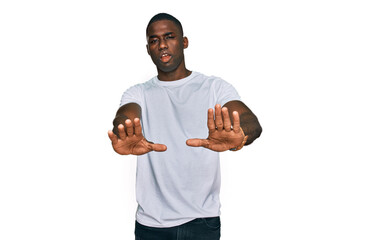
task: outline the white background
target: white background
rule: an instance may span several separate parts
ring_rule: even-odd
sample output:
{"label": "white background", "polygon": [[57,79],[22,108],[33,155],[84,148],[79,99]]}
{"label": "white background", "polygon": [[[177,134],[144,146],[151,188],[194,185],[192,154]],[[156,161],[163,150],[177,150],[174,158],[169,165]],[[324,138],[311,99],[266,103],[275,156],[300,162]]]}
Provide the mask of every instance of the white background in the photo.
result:
{"label": "white background", "polygon": [[0,122],[0,165],[0,239],[134,239],[135,195],[135,156],[123,157],[114,153],[107,135],[124,90],[134,84],[146,81],[157,73],[145,49],[145,29],[150,17],[159,12],[168,12],[180,19],[190,43],[186,53],[187,67],[191,70],[222,77],[236,87],[245,103],[256,113],[263,127],[263,134],[255,143],[236,153],[222,153],[222,240],[241,239],[261,240],[276,239],[294,240],[313,239],[371,239],[371,155],[369,150],[371,129],[370,97],[371,35],[371,9],[367,1],[332,1],[328,0],[296,1],[108,1],[67,0],[63,1],[9,1],[0,3]]}

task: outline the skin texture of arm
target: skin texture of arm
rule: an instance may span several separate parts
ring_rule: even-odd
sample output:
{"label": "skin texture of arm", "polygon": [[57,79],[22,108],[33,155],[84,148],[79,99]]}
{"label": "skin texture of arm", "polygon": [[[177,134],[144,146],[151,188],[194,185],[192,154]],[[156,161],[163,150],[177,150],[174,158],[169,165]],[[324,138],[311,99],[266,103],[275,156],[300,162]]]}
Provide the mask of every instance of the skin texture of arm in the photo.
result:
{"label": "skin texture of arm", "polygon": [[146,140],[142,133],[142,128],[140,122],[141,109],[139,105],[135,103],[130,103],[120,107],[113,122],[114,127],[113,130],[108,132],[108,135],[111,141],[113,149],[119,154],[124,155],[141,155],[147,153],[151,151],[166,151],[167,148],[166,145],[160,144],[155,144]]}
{"label": "skin texture of arm", "polygon": [[116,115],[115,119],[113,121],[114,129],[113,127],[113,132],[118,136],[119,136],[118,127],[121,124],[125,125],[124,124],[127,119],[130,119],[132,123],[133,122],[135,118],[141,118],[141,108],[138,104],[134,103],[129,103],[120,107],[117,112]]}
{"label": "skin texture of arm", "polygon": [[244,132],[244,134],[248,136],[247,143],[246,141],[245,145],[249,145],[250,144],[261,135],[262,131],[262,128],[256,116],[255,115],[243,102],[239,101],[231,101],[222,106],[227,108],[230,115],[235,111],[237,111],[239,115],[240,119],[240,125]]}

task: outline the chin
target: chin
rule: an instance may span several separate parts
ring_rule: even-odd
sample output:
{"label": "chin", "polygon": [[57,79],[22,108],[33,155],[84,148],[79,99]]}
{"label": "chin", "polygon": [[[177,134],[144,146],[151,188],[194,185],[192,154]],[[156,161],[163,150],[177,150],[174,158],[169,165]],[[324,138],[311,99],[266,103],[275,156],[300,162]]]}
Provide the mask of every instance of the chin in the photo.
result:
{"label": "chin", "polygon": [[161,71],[162,72],[168,73],[173,72],[179,67],[177,66],[157,66],[157,69]]}

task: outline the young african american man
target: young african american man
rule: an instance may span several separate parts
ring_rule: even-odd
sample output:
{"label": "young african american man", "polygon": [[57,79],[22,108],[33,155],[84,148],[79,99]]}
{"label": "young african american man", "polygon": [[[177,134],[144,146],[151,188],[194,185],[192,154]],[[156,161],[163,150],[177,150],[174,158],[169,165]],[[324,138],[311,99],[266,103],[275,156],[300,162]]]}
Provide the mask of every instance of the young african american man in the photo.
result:
{"label": "young african american man", "polygon": [[220,203],[219,199],[220,185],[220,169],[219,152],[230,150],[239,150],[245,145],[250,144],[261,135],[262,129],[257,118],[247,106],[240,100],[240,96],[232,85],[217,77],[204,75],[198,72],[188,70],[185,64],[184,51],[188,46],[188,39],[184,36],[181,23],[174,17],[164,12],[154,16],[148,24],[146,32],[148,53],[157,69],[158,75],[146,82],[133,86],[124,92],[119,109],[113,122],[114,128],[108,134],[114,150],[121,155],[137,155],[136,198],[138,203],[135,226],[135,240],[220,240]]}

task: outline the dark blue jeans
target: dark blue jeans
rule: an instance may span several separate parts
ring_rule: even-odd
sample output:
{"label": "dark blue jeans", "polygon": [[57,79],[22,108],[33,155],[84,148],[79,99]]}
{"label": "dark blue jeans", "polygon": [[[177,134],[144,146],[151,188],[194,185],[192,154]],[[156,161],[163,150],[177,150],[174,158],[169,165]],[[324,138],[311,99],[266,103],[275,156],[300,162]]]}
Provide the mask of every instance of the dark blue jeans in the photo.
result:
{"label": "dark blue jeans", "polygon": [[179,226],[172,227],[168,228],[158,228],[148,227],[140,224],[136,221],[135,228],[135,240],[220,240],[220,229],[221,225],[219,217],[212,217],[210,218],[198,218],[186,223]]}

